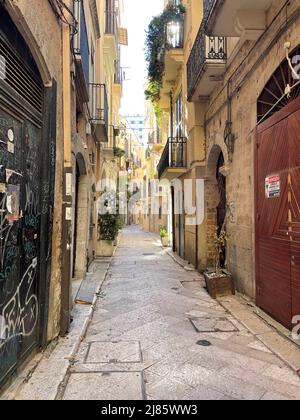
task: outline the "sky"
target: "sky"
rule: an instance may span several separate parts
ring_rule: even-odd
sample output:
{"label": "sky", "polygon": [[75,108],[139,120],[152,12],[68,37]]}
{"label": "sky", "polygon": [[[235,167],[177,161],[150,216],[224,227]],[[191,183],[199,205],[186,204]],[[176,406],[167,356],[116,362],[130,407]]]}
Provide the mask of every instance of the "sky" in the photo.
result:
{"label": "sky", "polygon": [[125,68],[126,80],[124,84],[122,106],[121,112],[123,115],[144,114],[144,88],[146,77],[146,64],[144,56],[145,34],[152,17],[160,14],[163,9],[163,0],[124,0],[124,16],[122,25],[128,29],[129,47],[122,47],[122,67]]}

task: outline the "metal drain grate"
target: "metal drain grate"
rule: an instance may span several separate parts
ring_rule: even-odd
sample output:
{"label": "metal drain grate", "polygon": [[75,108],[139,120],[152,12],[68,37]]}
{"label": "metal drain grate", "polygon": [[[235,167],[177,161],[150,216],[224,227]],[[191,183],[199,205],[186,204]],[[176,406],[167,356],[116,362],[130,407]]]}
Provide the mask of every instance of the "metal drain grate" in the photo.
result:
{"label": "metal drain grate", "polygon": [[212,346],[212,343],[206,340],[201,340],[196,343],[196,344],[203,347],[208,347]]}

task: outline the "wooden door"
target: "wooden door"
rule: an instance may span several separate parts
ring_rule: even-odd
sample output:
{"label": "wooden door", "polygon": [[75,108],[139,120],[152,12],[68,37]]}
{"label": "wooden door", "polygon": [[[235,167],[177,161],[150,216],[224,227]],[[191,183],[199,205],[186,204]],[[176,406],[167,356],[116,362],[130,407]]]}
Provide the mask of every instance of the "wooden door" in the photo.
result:
{"label": "wooden door", "polygon": [[300,314],[300,110],[298,110],[288,117],[287,131],[287,135],[290,160],[289,192],[290,224],[291,261],[291,284],[292,306],[292,317]]}
{"label": "wooden door", "polygon": [[300,133],[299,129],[300,113],[300,101],[298,98],[257,128],[256,145],[256,181],[256,262],[257,304],[264,310],[288,328],[292,328],[292,317],[300,314],[299,296],[300,292],[299,268],[300,264],[300,231],[299,220],[300,178],[299,164],[300,152]]}

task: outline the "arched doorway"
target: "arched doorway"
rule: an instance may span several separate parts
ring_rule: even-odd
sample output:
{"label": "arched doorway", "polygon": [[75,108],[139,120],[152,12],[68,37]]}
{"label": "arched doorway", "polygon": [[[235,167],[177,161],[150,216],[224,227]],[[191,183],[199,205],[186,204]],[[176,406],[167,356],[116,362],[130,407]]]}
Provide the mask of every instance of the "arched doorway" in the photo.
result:
{"label": "arched doorway", "polygon": [[[0,386],[24,361],[32,351],[46,342],[47,308],[49,279],[51,268],[52,212],[54,197],[56,105],[55,82],[52,89],[45,89],[37,66],[29,48],[4,7],[0,4],[0,54],[5,60],[5,74],[0,79],[0,264]],[[51,106],[52,113],[48,112]]]}
{"label": "arched doorway", "polygon": [[[217,233],[219,236],[222,230],[226,230],[226,221],[227,207],[226,184],[226,178],[223,173],[222,169],[224,168],[225,163],[224,156],[222,152],[220,152],[217,164],[217,168],[216,175],[218,189],[219,197],[219,203],[216,210],[217,212]],[[226,262],[226,249],[224,249],[220,257],[221,261],[221,268],[225,268]]]}
{"label": "arched doorway", "polygon": [[[206,251],[205,255],[201,251],[202,259],[205,263],[205,267],[201,261],[200,262],[201,268],[206,269],[215,266],[215,250],[214,239],[216,233],[220,234],[221,230],[226,228],[227,201],[226,176],[224,175],[225,157],[223,151],[219,145],[214,145],[210,151],[208,158],[207,171],[205,185],[205,225],[206,233],[205,237],[206,243],[203,243],[203,227],[198,227],[201,234],[199,238],[200,243],[199,248],[203,247]],[[225,249],[221,257],[221,266],[225,268],[226,262],[226,251]]]}
{"label": "arched doorway", "polygon": [[[256,227],[256,287],[257,305],[268,313],[288,328],[293,328],[293,318],[300,313],[300,168],[300,106],[299,89],[295,87],[290,97],[284,97],[279,103],[277,98],[285,89],[287,84],[293,85],[291,70],[286,59],[274,73],[265,87],[258,100],[258,119],[264,118],[264,122],[258,126],[256,134],[255,161]],[[264,117],[262,112],[269,112]]]}
{"label": "arched doorway", "polygon": [[88,251],[88,236],[89,228],[88,224],[89,218],[89,196],[90,192],[87,172],[85,162],[83,156],[79,153],[76,157],[75,182],[75,204],[74,227],[73,254],[73,278],[80,279],[84,278],[87,271],[88,259],[87,255]]}

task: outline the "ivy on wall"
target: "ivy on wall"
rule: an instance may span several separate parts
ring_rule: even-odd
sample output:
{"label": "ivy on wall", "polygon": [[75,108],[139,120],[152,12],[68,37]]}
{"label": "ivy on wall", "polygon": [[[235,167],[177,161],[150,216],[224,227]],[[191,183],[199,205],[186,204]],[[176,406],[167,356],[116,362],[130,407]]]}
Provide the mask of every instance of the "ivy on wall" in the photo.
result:
{"label": "ivy on wall", "polygon": [[145,93],[146,98],[151,100],[154,105],[156,115],[159,116],[160,111],[159,109],[158,102],[160,99],[160,93],[162,86],[165,69],[165,51],[169,48],[167,40],[167,24],[171,22],[182,22],[185,11],[185,7],[182,5],[175,5],[171,3],[167,7],[162,14],[153,18],[149,25],[147,33],[145,47],[146,45],[146,50],[145,55],[148,66],[148,78],[149,82],[148,87]]}

